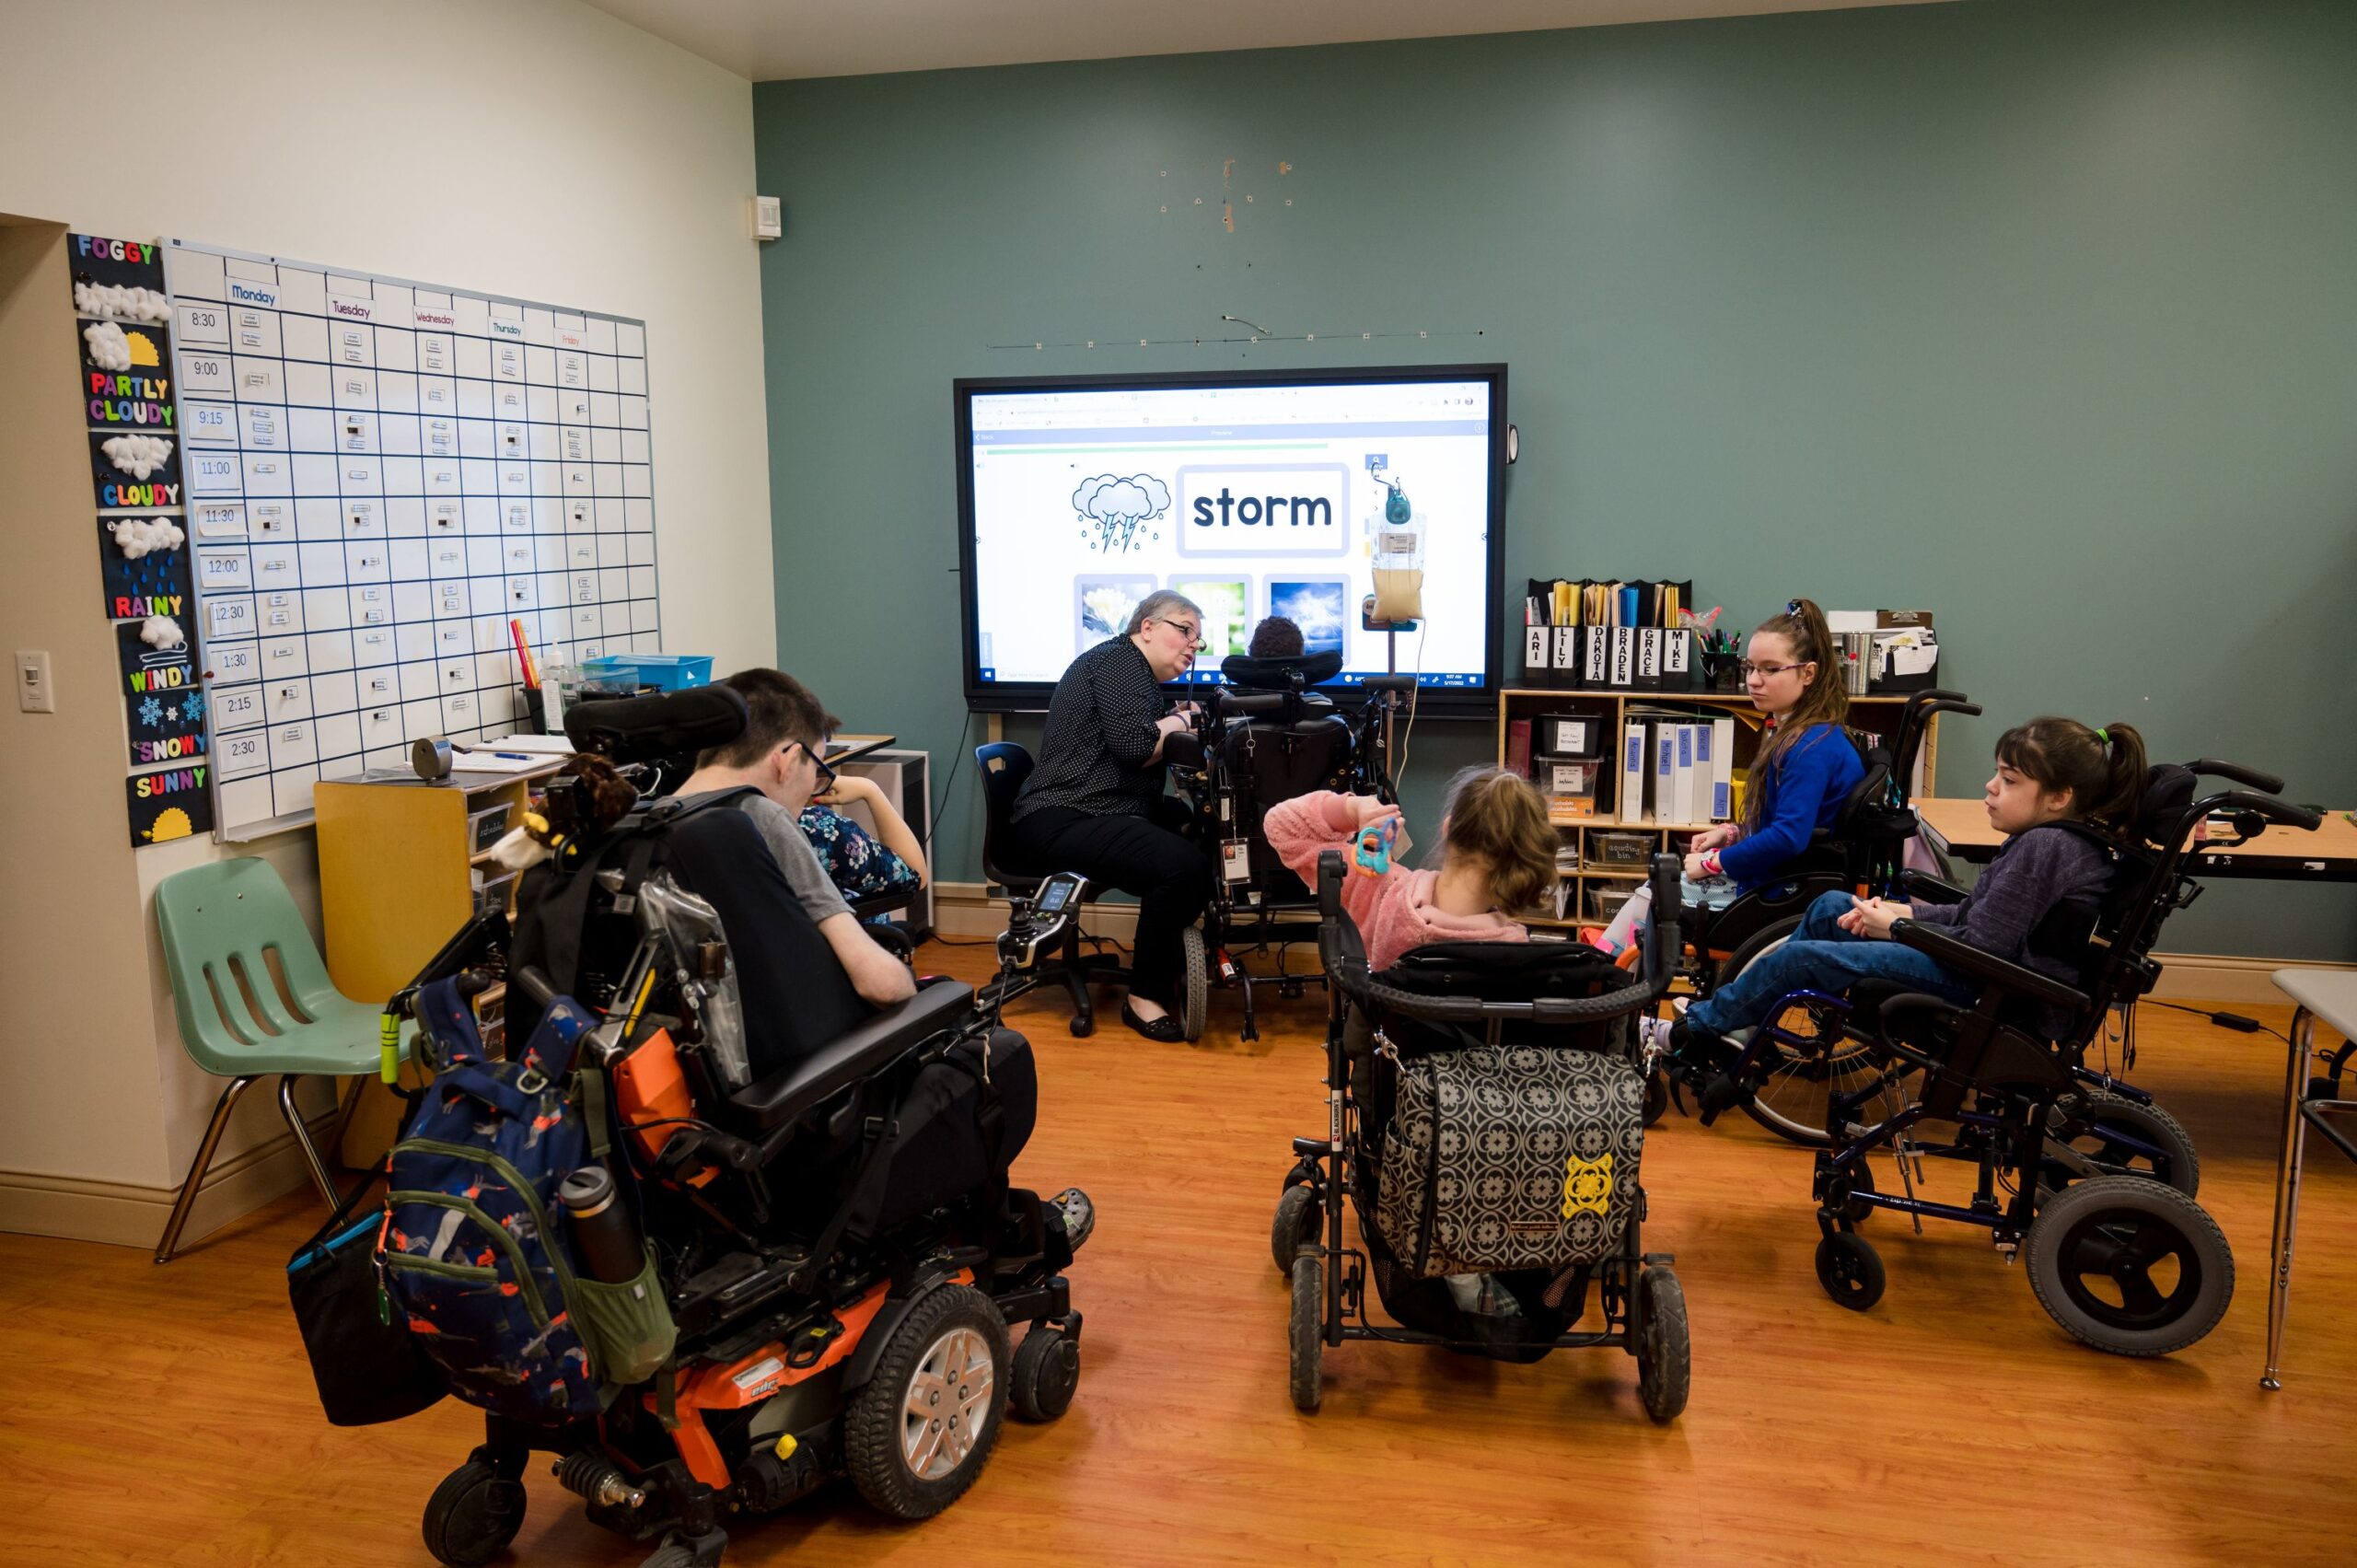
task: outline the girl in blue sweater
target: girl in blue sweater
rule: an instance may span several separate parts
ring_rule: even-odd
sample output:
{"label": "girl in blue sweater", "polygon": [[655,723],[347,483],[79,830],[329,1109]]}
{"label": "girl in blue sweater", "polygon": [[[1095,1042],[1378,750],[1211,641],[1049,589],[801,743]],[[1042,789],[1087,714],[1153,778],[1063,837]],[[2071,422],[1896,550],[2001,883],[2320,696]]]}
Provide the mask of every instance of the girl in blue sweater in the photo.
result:
{"label": "girl in blue sweater", "polygon": [[[1769,728],[1748,772],[1743,818],[1694,835],[1685,857],[1683,902],[1722,908],[1740,894],[1776,882],[1790,862],[1806,849],[1816,830],[1830,826],[1847,795],[1864,776],[1864,762],[1843,729],[1849,699],[1839,676],[1831,633],[1818,606],[1804,598],[1790,601],[1786,612],[1767,621],[1750,637],[1743,668],[1751,702],[1767,716]],[[1609,927],[1592,940],[1606,951],[1620,955],[1636,948],[1650,915],[1650,889],[1639,888]]]}
{"label": "girl in blue sweater", "polygon": [[1808,846],[1814,830],[1830,827],[1844,799],[1864,775],[1864,763],[1844,730],[1848,702],[1826,618],[1813,600],[1792,599],[1785,613],[1765,621],[1751,636],[1743,667],[1749,699],[1768,718],[1769,729],[1749,770],[1743,819],[1695,835],[1685,860],[1685,875],[1698,883],[1724,877],[1738,894],[1775,882],[1782,868]]}

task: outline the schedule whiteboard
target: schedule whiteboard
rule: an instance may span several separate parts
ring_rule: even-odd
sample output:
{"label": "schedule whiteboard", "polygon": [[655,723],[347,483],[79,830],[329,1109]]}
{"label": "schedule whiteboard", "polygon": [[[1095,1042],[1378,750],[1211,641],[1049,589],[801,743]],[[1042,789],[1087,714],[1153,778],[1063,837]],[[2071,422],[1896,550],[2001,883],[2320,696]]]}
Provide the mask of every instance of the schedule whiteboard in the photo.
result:
{"label": "schedule whiteboard", "polygon": [[187,528],[197,599],[196,626],[211,719],[217,834],[241,840],[308,822],[316,782],[407,765],[410,741],[438,735],[461,742],[509,733],[524,710],[510,621],[519,621],[540,665],[660,646],[645,344],[642,321],[168,239],[163,250],[175,328]]}

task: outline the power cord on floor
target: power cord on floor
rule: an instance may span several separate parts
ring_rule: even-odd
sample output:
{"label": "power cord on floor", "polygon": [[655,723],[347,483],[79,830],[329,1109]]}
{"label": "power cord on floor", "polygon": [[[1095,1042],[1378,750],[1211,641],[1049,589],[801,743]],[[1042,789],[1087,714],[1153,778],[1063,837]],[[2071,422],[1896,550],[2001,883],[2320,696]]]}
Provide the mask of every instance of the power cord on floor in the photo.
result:
{"label": "power cord on floor", "polygon": [[2223,1010],[2212,1010],[2147,997],[2142,999],[2142,1005],[2184,1012],[2201,1017],[2216,1026],[2242,1033],[2265,1033],[2290,1044],[2289,1036],[2248,1016]]}

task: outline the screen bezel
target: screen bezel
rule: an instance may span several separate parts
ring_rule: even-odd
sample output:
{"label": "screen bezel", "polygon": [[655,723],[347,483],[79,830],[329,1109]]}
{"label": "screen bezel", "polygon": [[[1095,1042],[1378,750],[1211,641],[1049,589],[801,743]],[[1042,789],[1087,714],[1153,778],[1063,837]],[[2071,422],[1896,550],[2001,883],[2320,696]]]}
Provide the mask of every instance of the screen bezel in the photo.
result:
{"label": "screen bezel", "polygon": [[[1045,712],[1054,682],[1001,682],[984,686],[980,676],[972,450],[971,400],[977,394],[1145,388],[1161,389],[1353,385],[1455,381],[1485,381],[1491,392],[1490,480],[1485,578],[1492,587],[1484,608],[1483,679],[1479,687],[1422,688],[1414,700],[1422,714],[1491,714],[1503,688],[1504,538],[1507,366],[1496,363],[1439,366],[1425,365],[1309,371],[1141,373],[1057,377],[958,378],[953,381],[953,451],[957,482],[962,677],[968,712],[997,714]],[[1320,688],[1337,698],[1348,697],[1353,689],[1346,685]],[[1401,647],[1401,663],[1413,667],[1413,645]]]}

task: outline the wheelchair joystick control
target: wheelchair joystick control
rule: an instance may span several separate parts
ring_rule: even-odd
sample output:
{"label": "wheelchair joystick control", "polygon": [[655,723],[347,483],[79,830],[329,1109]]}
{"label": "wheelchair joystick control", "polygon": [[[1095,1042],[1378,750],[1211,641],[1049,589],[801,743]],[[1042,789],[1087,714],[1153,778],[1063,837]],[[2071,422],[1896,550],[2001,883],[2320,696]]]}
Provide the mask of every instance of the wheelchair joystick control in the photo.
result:
{"label": "wheelchair joystick control", "polygon": [[590,1163],[571,1173],[559,1187],[558,1197],[565,1210],[574,1244],[587,1276],[601,1283],[625,1284],[636,1280],[646,1265],[644,1237],[637,1221],[621,1202],[615,1183],[605,1167]]}

